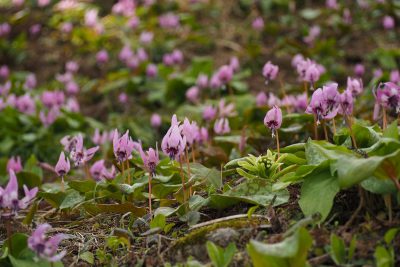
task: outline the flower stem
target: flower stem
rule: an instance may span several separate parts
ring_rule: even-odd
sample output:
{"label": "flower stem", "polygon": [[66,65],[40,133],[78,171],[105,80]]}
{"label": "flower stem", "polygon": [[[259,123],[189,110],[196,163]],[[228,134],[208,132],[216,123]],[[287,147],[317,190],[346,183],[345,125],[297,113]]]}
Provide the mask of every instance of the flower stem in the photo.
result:
{"label": "flower stem", "polygon": [[304,92],[306,95],[307,105],[308,103],[308,86],[307,82],[303,82],[304,88]]}
{"label": "flower stem", "polygon": [[153,174],[149,173],[149,182],[148,180],[149,184],[149,211],[151,215],[152,213],[152,175]]}
{"label": "flower stem", "polygon": [[65,192],[65,191],[64,176],[61,176],[61,191],[64,192]]}
{"label": "flower stem", "polygon": [[385,107],[383,107],[383,127],[382,125],[383,129],[384,131],[387,127],[387,115]]}
{"label": "flower stem", "polygon": [[346,115],[345,118],[345,120],[349,128],[351,139],[352,139],[353,147],[357,149],[358,148],[357,145],[356,141],[352,127],[352,119],[351,117]]}
{"label": "flower stem", "polygon": [[127,169],[126,169],[128,173],[128,184],[131,185],[131,178],[129,168],[129,159],[128,161],[127,159],[126,164]]}
{"label": "flower stem", "polygon": [[7,239],[8,243],[9,253],[12,254],[12,241],[11,237],[12,235],[11,218],[6,218],[5,220],[7,235]]}
{"label": "flower stem", "polygon": [[333,118],[332,121],[333,130],[333,134],[336,135],[336,125],[335,118]]}
{"label": "flower stem", "polygon": [[314,136],[315,140],[318,140],[318,135],[317,122],[316,115],[314,115]]}
{"label": "flower stem", "polygon": [[182,184],[183,198],[184,202],[186,202],[186,193],[185,184],[185,180],[183,172],[182,160],[182,156],[180,154],[179,158],[180,170],[180,175],[182,180]]}
{"label": "flower stem", "polygon": [[[280,149],[279,134],[277,129],[276,132],[276,138],[277,154],[277,160],[279,159],[280,155]],[[279,166],[279,172],[281,169],[280,164]]]}
{"label": "flower stem", "polygon": [[325,120],[322,120],[322,124],[324,132],[325,140],[328,141],[329,141],[328,136],[327,128],[326,125]]}
{"label": "flower stem", "polygon": [[197,144],[193,143],[192,151],[191,155],[192,153],[192,161],[194,164],[196,160],[195,156],[196,150],[196,145]]}
{"label": "flower stem", "polygon": [[[185,150],[185,156],[187,167],[189,180],[191,177],[191,171],[190,167],[189,158],[188,148],[186,145]],[[193,195],[192,194],[192,186],[190,186],[189,189],[189,196]]]}

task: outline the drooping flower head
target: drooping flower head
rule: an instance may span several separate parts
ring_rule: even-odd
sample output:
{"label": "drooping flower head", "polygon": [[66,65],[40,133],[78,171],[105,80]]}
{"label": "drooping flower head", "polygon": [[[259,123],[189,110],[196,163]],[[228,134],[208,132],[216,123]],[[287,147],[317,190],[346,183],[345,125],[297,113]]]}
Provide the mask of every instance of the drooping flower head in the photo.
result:
{"label": "drooping flower head", "polygon": [[63,177],[70,171],[70,163],[69,159],[65,156],[64,152],[61,152],[59,159],[55,167],[55,170],[58,176]]}
{"label": "drooping flower head", "polygon": [[265,26],[264,21],[262,17],[258,17],[254,19],[252,23],[252,28],[258,31],[261,31],[264,27]]}
{"label": "drooping flower head", "polygon": [[132,158],[132,153],[134,149],[135,145],[130,136],[129,135],[129,130],[126,131],[125,134],[120,137],[119,138],[119,134],[117,128],[114,132],[113,139],[113,146],[114,154],[117,160],[121,163],[127,160]]}
{"label": "drooping flower head", "polygon": [[375,94],[376,96],[376,100],[378,104],[387,109],[392,109],[396,111],[396,113],[400,113],[400,86],[392,82],[384,82],[386,83],[381,83],[376,90]]}
{"label": "drooping flower head", "polygon": [[6,169],[8,173],[11,169],[12,170],[16,173],[22,171],[23,167],[22,168],[21,158],[19,156],[15,157],[13,156],[8,160]]}
{"label": "drooping flower head", "polygon": [[92,142],[97,145],[101,145],[105,143],[109,140],[109,136],[107,131],[105,131],[102,133],[100,133],[100,130],[96,128],[93,136],[92,137]]}
{"label": "drooping flower head", "polygon": [[197,136],[199,127],[195,121],[190,122],[186,117],[183,123],[180,127],[181,131],[181,134],[185,137],[186,137],[187,144],[188,146],[192,146]]}
{"label": "drooping flower head", "polygon": [[331,112],[337,110],[338,107],[340,102],[340,96],[338,90],[338,84],[336,83],[330,83],[326,85],[324,85],[322,91],[323,91],[324,99],[325,102],[328,110]]}
{"label": "drooping flower head", "polygon": [[229,133],[231,130],[229,124],[229,120],[226,118],[221,118],[217,120],[216,119],[214,126],[214,132],[217,134],[221,135]]}
{"label": "drooping flower head", "polygon": [[363,89],[363,84],[362,79],[348,77],[347,82],[347,86],[346,90],[349,90],[352,94],[354,97],[362,93]]}
{"label": "drooping flower head", "polygon": [[105,161],[103,160],[99,160],[94,163],[90,169],[90,173],[94,180],[99,181],[101,181],[105,179],[110,180],[114,178],[115,176],[115,167],[113,166],[112,165],[111,170],[108,170],[105,165]]}
{"label": "drooping flower head", "polygon": [[329,109],[323,90],[321,88],[317,88],[319,89],[315,90],[311,98],[311,100],[306,110],[306,113],[315,115],[317,122],[318,125],[322,119],[331,119],[336,116],[337,112],[337,109],[333,110]]}
{"label": "drooping flower head", "polygon": [[47,260],[51,262],[56,262],[61,260],[65,255],[67,251],[63,251],[57,254],[58,247],[62,240],[63,240],[67,237],[63,234],[57,234],[51,237],[47,237],[46,234],[52,227],[46,223],[38,226],[28,239],[28,246],[31,250],[35,252],[38,257]]}
{"label": "drooping flower head", "polygon": [[169,129],[164,137],[162,141],[161,147],[164,153],[170,157],[172,161],[172,159],[179,159],[179,157],[184,151],[187,142],[186,141],[186,137],[181,135],[181,131],[179,125],[176,115],[173,115],[171,122],[171,125]]}
{"label": "drooping flower head", "polygon": [[349,116],[353,113],[353,109],[354,101],[353,95],[351,90],[347,89],[340,95],[340,104],[338,112],[339,114]]}
{"label": "drooping flower head", "polygon": [[99,148],[98,146],[88,149],[84,148],[83,143],[83,138],[81,134],[78,134],[77,138],[76,136],[76,144],[74,149],[70,152],[70,156],[76,167],[84,164],[90,160],[92,158]]}
{"label": "drooping flower head", "polygon": [[156,113],[153,113],[150,120],[150,123],[153,128],[159,128],[162,124],[162,119],[160,115]]}
{"label": "drooping flower head", "polygon": [[263,76],[266,78],[266,82],[267,84],[269,80],[270,81],[275,80],[277,76],[279,71],[279,67],[278,66],[271,63],[271,61],[268,61],[264,66],[262,72]]}
{"label": "drooping flower head", "polygon": [[202,113],[202,116],[205,121],[209,121],[213,120],[216,116],[217,114],[217,110],[214,106],[210,105],[206,106],[205,106]]}
{"label": "drooping flower head", "polygon": [[233,76],[233,72],[232,68],[228,65],[223,65],[225,66],[221,66],[218,71],[218,78],[221,83],[225,85],[226,84],[227,84],[232,80]]}
{"label": "drooping flower head", "polygon": [[272,136],[274,136],[276,131],[276,130],[280,128],[282,123],[282,112],[280,108],[276,106],[275,106],[270,110],[268,111],[264,119],[264,125],[269,128],[272,132]]}
{"label": "drooping flower head", "polygon": [[145,153],[140,145],[140,155],[143,161],[144,166],[146,170],[152,174],[156,173],[155,172],[156,166],[158,165],[159,161],[159,156],[158,151],[151,148],[147,151]]}
{"label": "drooping flower head", "polygon": [[256,103],[257,107],[262,107],[266,105],[267,105],[268,101],[268,98],[265,92],[259,92],[256,97]]}
{"label": "drooping flower head", "polygon": [[19,199],[17,178],[13,170],[9,170],[9,181],[5,189],[0,186],[0,206],[3,210],[2,216],[7,217],[15,215],[18,211],[22,209],[26,209],[38,192],[38,188],[36,187],[30,190],[24,185],[23,187],[25,195],[23,199]]}

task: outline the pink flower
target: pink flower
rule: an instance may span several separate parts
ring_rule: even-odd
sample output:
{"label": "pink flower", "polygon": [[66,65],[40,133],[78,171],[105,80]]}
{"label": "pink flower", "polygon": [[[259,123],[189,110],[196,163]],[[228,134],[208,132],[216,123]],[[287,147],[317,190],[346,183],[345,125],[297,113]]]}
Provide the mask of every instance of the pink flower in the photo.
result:
{"label": "pink flower", "polygon": [[76,73],[79,69],[79,64],[75,61],[68,61],[65,65],[65,67],[66,71],[72,73]]}
{"label": "pink flower", "polygon": [[348,90],[353,94],[351,95],[356,96],[362,93],[363,89],[363,86],[362,79],[352,78],[348,77],[347,82],[347,86],[346,90]]}
{"label": "pink flower", "polygon": [[218,71],[218,77],[219,81],[223,84],[227,84],[228,83],[232,80],[233,76],[233,72],[232,68],[228,65],[223,65],[225,66],[220,67]]}
{"label": "pink flower", "polygon": [[275,80],[277,76],[279,71],[279,67],[278,66],[273,64],[269,61],[264,65],[262,72],[263,75],[266,79],[266,83],[269,81]]}
{"label": "pink flower", "polygon": [[363,76],[365,72],[365,68],[363,64],[359,63],[360,64],[356,64],[354,67],[354,71],[355,75],[359,77]]}
{"label": "pink flower", "polygon": [[158,165],[159,161],[159,156],[158,151],[157,151],[152,148],[151,148],[147,151],[145,153],[140,145],[140,155],[142,159],[145,168],[149,173],[154,174],[155,172],[156,166]]}
{"label": "pink flower", "polygon": [[8,79],[10,72],[10,71],[7,65],[4,65],[0,66],[0,80],[4,81]]}
{"label": "pink flower", "polygon": [[151,78],[156,77],[158,72],[157,65],[153,64],[148,64],[146,68],[146,73],[147,77]]}
{"label": "pink flower", "polygon": [[176,49],[174,50],[173,51],[171,55],[172,59],[172,60],[174,64],[179,64],[183,63],[183,54],[180,50]]}
{"label": "pink flower", "polygon": [[104,162],[106,162],[103,160],[99,160],[94,163],[90,169],[90,173],[94,180],[99,181],[106,179],[109,180],[113,179],[115,176],[115,168],[116,167],[112,166],[110,171],[108,170],[107,169]]}
{"label": "pink flower", "polygon": [[113,141],[113,148],[114,154],[117,160],[121,163],[126,161],[127,160],[132,158],[132,153],[134,149],[135,144],[134,143],[129,135],[129,130],[126,131],[125,134],[120,137],[119,136],[118,130],[114,130]]}
{"label": "pink flower", "polygon": [[389,30],[394,29],[395,25],[395,21],[393,17],[387,15],[383,17],[382,24],[384,28],[384,29]]}
{"label": "pink flower", "polygon": [[216,119],[214,126],[214,131],[215,133],[220,135],[225,134],[230,132],[230,128],[228,119],[226,118],[221,118],[217,120]]}
{"label": "pink flower", "polygon": [[47,112],[47,116],[46,114],[43,110],[41,111],[40,112],[39,116],[41,121],[45,127],[47,127],[54,123],[59,116],[60,115],[60,111],[58,107],[53,107]]}
{"label": "pink flower", "polygon": [[335,9],[338,9],[338,5],[337,0],[326,0],[326,4],[325,4],[327,8],[333,9],[337,10]]}
{"label": "pink flower", "polygon": [[150,44],[153,40],[154,35],[153,32],[151,32],[145,31],[141,33],[139,39],[142,44]]}
{"label": "pink flower", "polygon": [[204,74],[199,74],[197,78],[196,84],[198,88],[203,89],[207,88],[208,86],[208,76]]}
{"label": "pink flower", "polygon": [[340,96],[340,104],[339,108],[338,113],[344,115],[351,115],[353,111],[353,108],[354,100],[352,91],[348,89],[346,89]]}
{"label": "pink flower", "polygon": [[32,234],[28,239],[28,246],[31,250],[35,252],[38,257],[46,260],[51,262],[55,262],[59,261],[66,255],[66,251],[63,251],[57,254],[58,247],[61,241],[67,237],[63,234],[57,234],[51,237],[50,238],[46,236],[46,232],[47,232],[52,228],[49,224],[45,223],[38,226]]}
{"label": "pink flower", "polygon": [[16,106],[19,111],[26,114],[31,115],[35,114],[36,108],[35,102],[30,95],[26,94],[17,98],[16,102]]}
{"label": "pink flower", "polygon": [[127,103],[128,99],[128,95],[126,93],[122,92],[123,93],[120,93],[118,97],[118,101],[122,104],[123,104]]}
{"label": "pink flower", "polygon": [[71,160],[74,161],[75,166],[78,166],[84,164],[90,160],[92,158],[99,148],[98,146],[88,149],[84,148],[83,143],[83,138],[81,134],[77,134],[79,135],[76,138],[76,143],[74,148],[70,153]]}
{"label": "pink flower", "polygon": [[24,88],[29,89],[34,89],[36,87],[37,83],[36,77],[35,74],[29,74],[26,78],[24,85]]}
{"label": "pink flower", "polygon": [[192,86],[187,90],[185,95],[187,99],[188,100],[193,103],[198,103],[199,99],[200,90],[199,89],[197,86]]}
{"label": "pink flower", "polygon": [[55,167],[55,170],[58,176],[63,177],[70,171],[70,162],[68,158],[66,158],[64,152],[61,152],[59,159]]}
{"label": "pink flower", "polygon": [[14,215],[21,209],[26,209],[32,200],[36,195],[39,189],[36,187],[30,190],[24,184],[23,186],[25,197],[19,200],[18,191],[18,183],[17,178],[12,168],[9,172],[9,181],[7,185],[4,189],[0,186],[0,206],[3,210],[2,217],[10,217]]}
{"label": "pink flower", "polygon": [[239,59],[236,57],[231,57],[230,60],[229,66],[230,66],[233,71],[233,72],[237,72],[239,70],[240,66]]}
{"label": "pink flower", "polygon": [[179,17],[172,13],[167,13],[159,17],[159,23],[162,28],[176,28],[180,26]]}
{"label": "pink flower", "polygon": [[214,119],[216,117],[217,113],[217,109],[215,108],[211,105],[204,107],[202,115],[204,120],[206,121],[210,121]]}
{"label": "pink flower", "polygon": [[232,117],[236,115],[235,106],[233,103],[231,103],[227,105],[225,105],[225,100],[223,99],[221,99],[218,106],[219,112],[219,116],[222,117]]}
{"label": "pink flower", "polygon": [[96,55],[96,60],[98,64],[104,64],[108,62],[109,58],[108,52],[104,49],[100,50]]}
{"label": "pink flower", "polygon": [[49,5],[51,0],[37,0],[37,2],[39,7],[44,7],[48,5]]}
{"label": "pink flower", "polygon": [[174,114],[171,121],[171,125],[169,129],[164,137],[162,141],[161,147],[164,153],[169,156],[171,160],[174,159],[179,159],[179,157],[183,152],[185,148],[186,144],[186,137],[181,137],[181,132],[177,118]]}
{"label": "pink flower", "polygon": [[400,71],[398,70],[392,70],[390,73],[390,81],[394,83],[399,84],[400,82]]}
{"label": "pink flower", "polygon": [[264,120],[264,125],[269,128],[272,132],[272,136],[274,136],[276,130],[280,128],[282,123],[282,112],[280,108],[276,106],[275,105],[272,109],[267,112],[265,117]]}
{"label": "pink flower", "polygon": [[197,141],[201,144],[205,143],[207,142],[209,138],[208,129],[204,127],[201,127],[199,130],[197,137]]}
{"label": "pink flower", "polygon": [[197,136],[199,127],[198,127],[197,123],[193,121],[191,123],[186,117],[183,123],[180,128],[182,136],[186,137],[187,144],[188,146],[192,146]]}
{"label": "pink flower", "polygon": [[162,122],[161,116],[159,114],[155,113],[153,113],[151,117],[150,123],[151,121],[151,126],[154,128],[159,128],[161,126]]}
{"label": "pink flower", "polygon": [[262,107],[266,105],[267,105],[268,101],[267,95],[263,92],[259,92],[256,97],[256,103],[257,107]]}
{"label": "pink flower", "polygon": [[109,140],[109,136],[107,131],[105,131],[101,134],[99,129],[96,128],[93,136],[92,137],[92,142],[97,145],[101,145],[105,143]]}
{"label": "pink flower", "polygon": [[264,26],[264,21],[262,17],[258,17],[254,19],[252,23],[252,28],[259,31],[263,30],[263,29],[265,25]]}
{"label": "pink flower", "polygon": [[218,74],[218,72],[214,74],[211,78],[210,83],[210,87],[213,89],[218,89],[222,86],[222,82],[220,80]]}
{"label": "pink flower", "polygon": [[139,26],[140,22],[139,18],[138,17],[134,15],[135,16],[133,16],[128,20],[127,25],[128,27],[132,29],[136,29]]}
{"label": "pink flower", "polygon": [[22,166],[21,159],[18,155],[18,157],[12,157],[8,160],[6,169],[8,173],[11,169],[12,170],[16,173],[21,172],[23,168]]}

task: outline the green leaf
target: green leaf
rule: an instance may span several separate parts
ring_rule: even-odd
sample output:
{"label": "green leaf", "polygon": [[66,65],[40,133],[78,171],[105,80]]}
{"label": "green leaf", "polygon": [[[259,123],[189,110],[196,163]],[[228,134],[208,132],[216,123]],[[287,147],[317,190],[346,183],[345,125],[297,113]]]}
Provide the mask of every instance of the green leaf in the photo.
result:
{"label": "green leaf", "polygon": [[325,220],[331,210],[333,203],[334,198],[339,191],[340,190],[339,186],[338,179],[330,174],[328,170],[322,172],[317,174],[313,174],[307,177],[304,182],[301,189],[301,196],[299,202],[300,207],[303,212],[306,216],[310,216],[316,213],[321,213],[321,221]]}
{"label": "green leaf", "polygon": [[207,241],[206,246],[208,254],[212,262],[214,267],[227,267],[231,261],[237,249],[234,243],[230,243],[227,247],[226,250],[210,241]]}
{"label": "green leaf", "polygon": [[332,258],[337,265],[341,265],[345,263],[346,259],[346,257],[345,244],[343,240],[336,235],[335,234],[331,234],[331,254]]}
{"label": "green leaf", "polygon": [[240,202],[244,202],[249,203],[254,205],[258,205],[266,207],[270,204],[275,195],[277,196],[273,206],[277,206],[286,203],[289,199],[289,192],[285,189],[277,191],[272,191],[272,184],[268,181],[264,179],[252,179],[244,182],[228,191],[223,194],[216,194],[210,195],[209,200],[209,206],[214,208],[223,209],[227,207],[232,206]]}
{"label": "green leaf", "polygon": [[86,251],[84,252],[79,255],[79,259],[83,260],[89,263],[90,264],[94,264],[94,257],[93,253],[89,251]]}
{"label": "green leaf", "polygon": [[299,228],[293,235],[278,243],[272,244],[266,244],[252,239],[247,246],[247,250],[252,260],[253,266],[258,267],[305,267],[306,265],[307,253],[312,244],[312,239],[307,230],[303,228]]}
{"label": "green leaf", "polygon": [[68,182],[68,186],[73,189],[74,189],[79,192],[84,193],[94,190],[96,186],[96,182],[92,180],[74,180]]}
{"label": "green leaf", "polygon": [[22,171],[16,174],[18,181],[19,186],[21,187],[24,185],[25,185],[29,188],[39,187],[42,183],[42,181],[41,177],[36,174],[31,172]]}
{"label": "green leaf", "polygon": [[208,168],[199,163],[191,163],[190,166],[192,175],[194,175],[202,179],[204,179],[214,186],[215,188],[219,188],[222,186],[221,175],[220,171],[217,170],[213,168]]}
{"label": "green leaf", "polygon": [[37,197],[41,197],[45,200],[51,205],[55,208],[59,208],[61,204],[66,196],[66,193],[64,192],[55,192],[57,193],[49,192],[39,192]]}
{"label": "green leaf", "polygon": [[84,201],[85,198],[77,191],[73,190],[69,191],[68,191],[66,196],[62,202],[59,208],[62,209],[72,208],[76,205]]}
{"label": "green leaf", "polygon": [[383,137],[392,138],[398,140],[399,140],[399,136],[398,125],[397,120],[395,120],[385,129],[383,133]]}
{"label": "green leaf", "polygon": [[376,266],[379,267],[394,267],[394,259],[390,252],[384,247],[382,246],[378,246],[376,249],[374,254]]}
{"label": "green leaf", "polygon": [[163,214],[159,214],[153,218],[150,223],[150,228],[159,228],[163,229],[165,227],[166,223],[166,219],[164,215]]}
{"label": "green leaf", "polygon": [[35,261],[32,259],[18,259],[12,256],[9,256],[12,266],[17,267],[60,267],[65,266],[61,263],[63,262],[54,262],[52,265],[51,263],[44,260]]}
{"label": "green leaf", "polygon": [[391,245],[389,244],[393,241],[397,234],[400,230],[400,228],[393,228],[389,230],[385,233],[384,237],[384,241],[385,239],[386,244]]}

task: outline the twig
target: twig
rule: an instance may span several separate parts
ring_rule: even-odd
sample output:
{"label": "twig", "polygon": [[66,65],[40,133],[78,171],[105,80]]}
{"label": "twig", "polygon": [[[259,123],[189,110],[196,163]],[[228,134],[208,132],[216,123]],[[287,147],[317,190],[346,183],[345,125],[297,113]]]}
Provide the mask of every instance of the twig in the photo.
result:
{"label": "twig", "polygon": [[[189,230],[193,230],[196,229],[210,225],[217,223],[218,223],[231,220],[246,218],[248,218],[248,215],[246,214],[236,214],[238,215],[234,215],[216,219],[209,221],[197,224],[190,227]],[[269,216],[256,214],[252,214],[251,217],[252,218],[256,218],[268,220],[270,219]]]}

